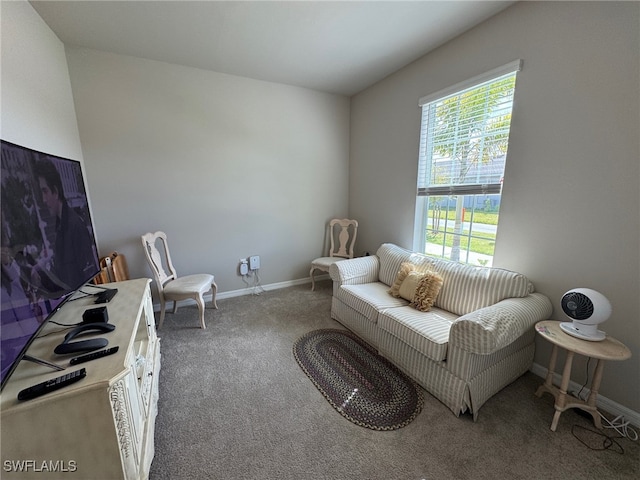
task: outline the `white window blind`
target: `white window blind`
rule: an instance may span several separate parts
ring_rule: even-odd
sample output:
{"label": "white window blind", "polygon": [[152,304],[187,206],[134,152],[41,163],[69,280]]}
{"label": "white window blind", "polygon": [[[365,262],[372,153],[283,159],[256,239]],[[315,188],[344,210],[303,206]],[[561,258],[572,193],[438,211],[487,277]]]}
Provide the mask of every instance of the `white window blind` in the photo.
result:
{"label": "white window blind", "polygon": [[521,68],[522,62],[518,60],[457,85],[421,98],[422,114],[418,174],[418,196],[491,194],[500,193],[507,151],[516,74]]}

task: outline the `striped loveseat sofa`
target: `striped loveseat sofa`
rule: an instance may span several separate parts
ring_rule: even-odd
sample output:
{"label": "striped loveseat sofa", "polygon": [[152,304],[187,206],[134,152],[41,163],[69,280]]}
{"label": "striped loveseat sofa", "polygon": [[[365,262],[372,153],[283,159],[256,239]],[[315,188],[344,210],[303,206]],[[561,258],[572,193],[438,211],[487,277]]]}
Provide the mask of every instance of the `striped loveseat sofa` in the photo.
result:
{"label": "striped loveseat sofa", "polygon": [[[527,371],[532,364],[534,352],[535,323],[550,316],[553,309],[548,298],[534,291],[532,283],[522,274],[502,269],[472,266],[415,253],[389,243],[382,245],[375,255],[340,261],[331,266],[330,275],[333,281],[332,317],[362,338],[458,415],[469,411],[476,421],[480,407],[492,396]],[[414,309],[406,299],[393,297],[389,291],[405,261],[419,269],[435,271],[441,276],[443,283],[431,309],[425,312]]]}

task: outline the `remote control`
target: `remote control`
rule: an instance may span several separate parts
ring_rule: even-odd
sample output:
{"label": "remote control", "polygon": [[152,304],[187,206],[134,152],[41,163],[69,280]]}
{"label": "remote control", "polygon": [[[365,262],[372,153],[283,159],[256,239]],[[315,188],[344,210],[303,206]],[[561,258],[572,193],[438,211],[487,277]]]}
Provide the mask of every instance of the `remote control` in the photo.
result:
{"label": "remote control", "polygon": [[82,368],[73,372],[57,377],[25,389],[19,392],[18,396],[18,400],[29,400],[59,389],[76,382],[80,380],[86,376],[86,372],[85,368]]}
{"label": "remote control", "polygon": [[82,363],[107,356],[116,353],[120,347],[116,346],[110,348],[90,353],[81,356],[75,357],[70,360],[70,365],[74,365]]}

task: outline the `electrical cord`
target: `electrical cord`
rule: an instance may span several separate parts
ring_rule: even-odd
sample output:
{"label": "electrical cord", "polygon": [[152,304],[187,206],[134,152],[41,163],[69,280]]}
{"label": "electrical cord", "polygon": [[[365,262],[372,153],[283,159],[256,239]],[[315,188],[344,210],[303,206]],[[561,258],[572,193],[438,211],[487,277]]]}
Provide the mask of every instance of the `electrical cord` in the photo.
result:
{"label": "electrical cord", "polygon": [[638,441],[638,434],[631,426],[630,422],[625,419],[623,415],[620,415],[616,417],[611,421],[606,418],[606,417],[599,412],[600,417],[608,424],[603,426],[603,428],[615,430],[621,437],[626,438],[632,441]]}
{"label": "electrical cord", "polygon": [[110,289],[110,288],[99,285],[92,284],[90,283],[85,283],[82,288],[78,289],[77,292],[83,294],[83,295],[72,298],[68,301],[75,301],[80,299],[89,297],[97,295],[97,293],[90,293],[83,290],[84,287],[90,287],[105,291]]}
{"label": "electrical cord", "polygon": [[64,324],[56,322],[50,319],[49,323],[51,323],[65,328],[63,328],[52,331],[40,335],[39,334],[37,338],[42,338],[51,335],[63,332],[70,329],[71,328],[78,326],[82,324],[82,322],[81,322],[74,324]]}
{"label": "electrical cord", "polygon": [[[584,445],[593,450],[607,450],[611,449],[617,453],[624,454],[624,450],[621,444],[615,439],[620,438],[625,438],[634,441],[638,441],[638,434],[631,426],[630,422],[626,420],[621,414],[611,421],[597,410],[598,414],[605,423],[602,426],[603,429],[613,429],[618,435],[618,437],[610,436],[603,432],[577,425],[572,425],[572,435]],[[585,435],[579,435],[577,431],[586,432],[590,435],[602,438],[602,445],[599,449],[580,437]]]}
{"label": "electrical cord", "polygon": [[[242,275],[242,280],[248,288],[252,288],[253,290],[252,294],[258,296],[266,291],[261,285],[261,281],[257,269],[251,271],[248,273]],[[253,279],[252,286],[247,280],[247,276]]]}
{"label": "electrical cord", "polygon": [[254,287],[254,292],[256,295],[260,295],[260,294],[265,292],[265,290],[262,286],[261,284],[261,280],[259,276],[259,270],[257,269],[255,270]]}
{"label": "electrical cord", "polygon": [[586,378],[585,382],[577,393],[576,396],[580,399],[582,399],[581,394],[582,392],[585,388],[589,381],[589,369],[590,363],[592,359],[593,358],[589,357],[586,364]]}
{"label": "electrical cord", "polygon": [[80,293],[84,295],[77,296],[68,300],[70,302],[76,301],[85,298],[95,296],[95,294],[88,293],[83,291],[84,290],[78,290],[78,293]]}
{"label": "electrical cord", "polygon": [[48,322],[59,326],[68,327],[74,327],[78,326],[82,324],[82,322],[78,322],[73,324],[70,324],[60,323],[56,321],[51,320]]}
{"label": "electrical cord", "polygon": [[[584,445],[593,450],[599,451],[604,450],[612,450],[619,454],[624,454],[624,450],[614,437],[611,437],[601,432],[578,425],[573,425],[571,430],[574,437],[580,441]],[[581,438],[582,434],[586,437],[583,432],[587,432],[587,434],[594,434],[598,438],[602,438],[602,447],[598,448],[593,446]],[[580,436],[578,433],[580,431]]]}
{"label": "electrical cord", "polygon": [[[612,429],[616,431],[621,437],[626,438],[632,441],[637,441],[639,437],[637,432],[632,428],[630,422],[625,419],[623,415],[619,415],[611,421],[601,413],[597,412],[606,424],[602,428]],[[590,356],[586,365],[586,380],[578,392],[574,392],[576,397],[581,400],[586,401],[581,395],[586,386],[589,382],[589,369],[592,358]]]}

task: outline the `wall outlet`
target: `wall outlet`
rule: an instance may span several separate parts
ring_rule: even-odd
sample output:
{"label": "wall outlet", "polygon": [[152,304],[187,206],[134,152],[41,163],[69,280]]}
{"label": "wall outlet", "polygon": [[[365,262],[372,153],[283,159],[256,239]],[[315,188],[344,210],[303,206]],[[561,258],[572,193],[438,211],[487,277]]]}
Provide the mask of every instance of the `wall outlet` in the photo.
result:
{"label": "wall outlet", "polygon": [[249,269],[253,271],[254,270],[258,270],[260,267],[260,257],[256,255],[254,256],[250,256],[249,259]]}
{"label": "wall outlet", "polygon": [[249,267],[247,259],[240,259],[239,272],[240,275],[247,275],[248,273]]}

